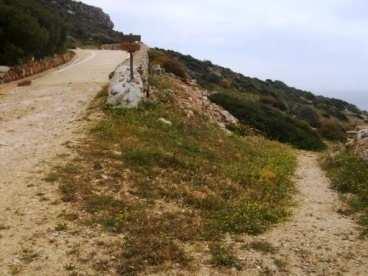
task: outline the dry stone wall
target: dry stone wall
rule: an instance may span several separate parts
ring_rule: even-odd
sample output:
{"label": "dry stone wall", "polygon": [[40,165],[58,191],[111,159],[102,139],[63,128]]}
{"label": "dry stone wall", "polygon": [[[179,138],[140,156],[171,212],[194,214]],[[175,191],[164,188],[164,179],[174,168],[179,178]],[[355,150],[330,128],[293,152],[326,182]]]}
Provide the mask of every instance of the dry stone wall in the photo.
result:
{"label": "dry stone wall", "polygon": [[121,44],[119,43],[115,43],[117,44],[104,44],[100,46],[100,49],[105,50],[121,50]]}
{"label": "dry stone wall", "polygon": [[135,76],[134,80],[130,81],[130,60],[128,59],[124,61],[121,65],[119,65],[112,75],[108,91],[109,91],[108,100],[107,99],[108,104],[114,107],[121,108],[132,108],[137,107],[140,102],[145,98],[148,87],[149,61],[148,52],[148,47],[142,43],[141,49],[134,54],[134,74]]}
{"label": "dry stone wall", "polygon": [[36,61],[32,61],[28,63],[10,68],[11,69],[2,75],[0,73],[0,83],[5,83],[18,80],[37,74],[56,67],[66,63],[72,60],[75,55],[75,52],[67,52],[67,53],[53,56],[55,57],[46,58]]}

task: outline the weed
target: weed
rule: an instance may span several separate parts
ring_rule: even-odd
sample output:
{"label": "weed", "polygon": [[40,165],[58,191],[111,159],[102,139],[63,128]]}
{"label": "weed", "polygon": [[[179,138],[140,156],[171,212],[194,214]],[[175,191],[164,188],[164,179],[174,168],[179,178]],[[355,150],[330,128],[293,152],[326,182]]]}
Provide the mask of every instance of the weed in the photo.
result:
{"label": "weed", "polygon": [[66,231],[68,228],[67,224],[63,223],[58,223],[55,227],[55,231],[59,232]]}
{"label": "weed", "polygon": [[69,202],[74,200],[75,199],[75,195],[77,191],[77,189],[72,183],[66,182],[60,185],[59,184],[59,189],[61,192],[63,196],[62,195],[62,200],[66,202]]}
{"label": "weed", "polygon": [[236,268],[237,270],[241,270],[241,264],[239,260],[234,256],[232,251],[231,248],[220,243],[214,243],[210,245],[211,263],[216,266],[220,266],[227,267],[231,268],[232,267]]}
{"label": "weed", "polygon": [[8,230],[10,227],[3,224],[0,224],[0,231],[4,230]]}
{"label": "weed", "polygon": [[235,204],[229,204],[229,206],[216,212],[211,226],[225,232],[238,233],[260,234],[266,230],[269,226],[278,222],[286,215],[281,211],[276,209],[272,210],[265,206],[256,203],[244,202],[246,201]]}
{"label": "weed", "polygon": [[288,265],[287,261],[280,259],[276,258],[274,259],[274,263],[279,269],[279,270],[283,271],[287,271],[287,267]]}
{"label": "weed", "polygon": [[49,173],[44,179],[44,181],[49,182],[55,182],[59,179],[59,175],[57,173],[53,172]]}
{"label": "weed", "polygon": [[20,259],[21,259],[23,263],[27,264],[27,265],[33,262],[39,255],[36,251],[35,253],[32,249],[23,249],[22,252]]}
{"label": "weed", "polygon": [[76,267],[74,264],[70,263],[65,265],[64,264],[64,269],[68,271],[73,271],[77,268]]}
{"label": "weed", "polygon": [[22,265],[18,264],[12,264],[8,266],[10,274],[11,275],[17,275],[21,273],[19,272],[21,272],[23,268]]}
{"label": "weed", "polygon": [[273,254],[277,252],[277,248],[276,248],[270,243],[266,241],[254,241],[244,246],[244,249],[250,249],[258,251],[264,253],[269,254]]}
{"label": "weed", "polygon": [[331,180],[334,188],[343,194],[352,194],[348,200],[352,213],[358,213],[360,224],[364,227],[363,233],[367,232],[368,226],[368,166],[366,162],[351,152],[347,151],[343,151],[332,157],[327,157],[324,162],[323,165],[327,172],[328,176]]}

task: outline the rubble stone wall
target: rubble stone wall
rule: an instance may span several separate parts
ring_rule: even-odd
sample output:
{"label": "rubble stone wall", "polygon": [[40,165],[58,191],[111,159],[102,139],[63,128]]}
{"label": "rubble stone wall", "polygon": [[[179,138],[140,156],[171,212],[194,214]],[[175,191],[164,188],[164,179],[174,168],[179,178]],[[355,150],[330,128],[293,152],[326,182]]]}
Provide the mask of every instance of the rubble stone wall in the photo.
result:
{"label": "rubble stone wall", "polygon": [[40,60],[29,62],[25,64],[13,67],[5,74],[2,76],[0,76],[0,83],[8,83],[8,82],[20,80],[24,78],[29,77],[64,64],[70,61],[75,57],[75,53],[70,51],[64,54],[55,55],[54,57],[45,58]]}
{"label": "rubble stone wall", "polygon": [[137,107],[140,102],[145,98],[148,87],[149,65],[148,48],[145,44],[141,44],[141,49],[134,54],[134,80],[130,81],[130,59],[125,60],[121,65],[119,65],[112,75],[110,82],[108,91],[109,93],[107,101],[109,105],[119,108],[132,108]]}
{"label": "rubble stone wall", "polygon": [[100,49],[105,50],[121,50],[121,44],[119,43],[115,43],[117,44],[105,44],[100,46]]}

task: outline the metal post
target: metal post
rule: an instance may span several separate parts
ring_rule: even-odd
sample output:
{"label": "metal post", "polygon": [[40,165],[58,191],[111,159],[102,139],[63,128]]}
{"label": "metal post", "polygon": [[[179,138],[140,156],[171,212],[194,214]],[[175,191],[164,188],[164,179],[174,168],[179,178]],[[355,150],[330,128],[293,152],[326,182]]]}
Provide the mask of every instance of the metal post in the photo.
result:
{"label": "metal post", "polygon": [[133,62],[134,57],[133,52],[130,52],[130,80],[133,81],[134,79],[134,70],[133,66],[134,67],[133,65],[134,61]]}

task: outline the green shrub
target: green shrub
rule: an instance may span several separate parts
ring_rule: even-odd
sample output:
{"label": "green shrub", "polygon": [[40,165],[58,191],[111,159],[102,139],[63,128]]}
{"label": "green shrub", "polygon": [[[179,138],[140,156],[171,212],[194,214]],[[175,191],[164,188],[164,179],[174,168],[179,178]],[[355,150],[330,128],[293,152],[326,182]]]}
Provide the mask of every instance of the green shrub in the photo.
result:
{"label": "green shrub", "polygon": [[150,56],[150,62],[153,64],[157,64],[161,65],[163,69],[165,69],[166,72],[171,73],[185,80],[187,79],[187,75],[185,66],[176,58],[172,56],[165,54],[160,51],[156,50],[151,50],[149,54]]}
{"label": "green shrub", "polygon": [[346,139],[346,135],[345,131],[341,125],[337,122],[329,120],[322,122],[320,127],[318,130],[321,135],[326,139],[333,141],[345,141]]}
{"label": "green shrub", "polygon": [[229,267],[229,268],[233,267],[239,270],[241,269],[241,267],[240,260],[236,257],[234,255],[231,248],[220,243],[214,243],[210,245],[211,261],[211,263],[216,266]]}
{"label": "green shrub", "polygon": [[326,158],[324,165],[325,168],[334,188],[338,191],[345,194],[351,194],[353,195],[349,200],[350,205],[353,212],[360,212],[360,221],[365,230],[366,234],[368,231],[368,163],[351,152],[347,151],[342,151],[335,156]]}
{"label": "green shrub", "polygon": [[[336,99],[313,95],[311,92],[301,90],[287,85],[280,81],[269,80],[263,81],[259,79],[245,76],[223,67],[214,64],[208,61],[202,61],[188,55],[184,55],[174,51],[158,49],[153,49],[156,55],[166,55],[173,59],[177,60],[184,65],[189,76],[197,81],[203,88],[214,91],[222,91],[223,89],[237,93],[239,95],[255,95],[260,98],[261,102],[268,107],[290,112],[289,116],[297,116],[300,120],[304,120],[309,123],[312,127],[319,127],[319,114],[327,118],[332,117],[342,122],[347,122],[346,110],[350,111],[352,115],[357,118],[361,118],[363,113],[355,106],[344,101]],[[302,106],[302,110],[297,110],[301,108]]]}
{"label": "green shrub", "polygon": [[293,119],[289,116],[285,115],[279,111],[271,109],[268,107],[259,103],[254,102],[242,99],[241,97],[234,96],[229,93],[219,93],[211,96],[210,98],[212,101],[226,109],[242,122],[250,125],[263,132],[269,138],[293,145],[298,148],[308,150],[322,150],[326,147],[317,133],[313,130],[305,123]]}
{"label": "green shrub", "polygon": [[320,118],[317,112],[313,107],[305,105],[306,106],[299,106],[296,111],[297,118],[300,120],[307,121],[305,122],[309,123],[312,127],[317,128],[321,126]]}
{"label": "green shrub", "polygon": [[269,206],[262,205],[255,203],[243,201],[234,205],[232,204],[228,205],[228,208],[221,209],[215,214],[213,223],[213,227],[221,229],[222,232],[238,233],[261,234],[271,225],[279,222],[287,214],[282,214],[282,210],[280,214],[280,210],[269,208]]}
{"label": "green shrub", "polygon": [[32,0],[4,0],[0,2],[0,24],[1,28],[0,35],[0,64],[8,65],[10,66],[21,63],[32,57],[40,58],[60,52],[65,49],[66,35],[66,27],[57,15],[52,13],[37,2]]}

